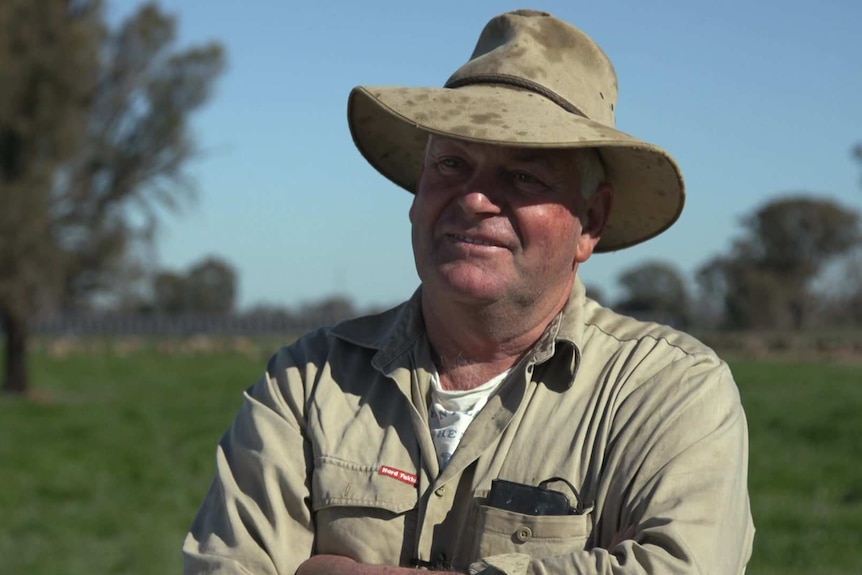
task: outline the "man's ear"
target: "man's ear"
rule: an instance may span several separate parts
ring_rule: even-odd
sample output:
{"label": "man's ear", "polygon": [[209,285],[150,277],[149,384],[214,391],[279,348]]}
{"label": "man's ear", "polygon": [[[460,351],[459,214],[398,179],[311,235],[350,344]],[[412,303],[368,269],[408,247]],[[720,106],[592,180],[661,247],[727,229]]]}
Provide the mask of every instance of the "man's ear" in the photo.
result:
{"label": "man's ear", "polygon": [[609,183],[602,183],[591,197],[585,203],[581,218],[583,228],[579,238],[575,261],[579,264],[585,262],[592,254],[601,237],[603,231],[608,220],[613,201],[613,190]]}

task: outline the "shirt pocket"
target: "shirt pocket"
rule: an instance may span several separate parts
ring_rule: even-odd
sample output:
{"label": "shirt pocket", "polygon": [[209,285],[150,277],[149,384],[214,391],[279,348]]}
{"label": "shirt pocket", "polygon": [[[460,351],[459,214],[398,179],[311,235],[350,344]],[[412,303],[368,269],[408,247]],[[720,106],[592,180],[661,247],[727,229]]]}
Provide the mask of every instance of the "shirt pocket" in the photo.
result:
{"label": "shirt pocket", "polygon": [[592,530],[592,512],[575,515],[532,516],[483,505],[479,507],[476,524],[476,540],[474,550],[474,557],[483,558],[506,553],[524,553],[535,559],[539,559],[584,550],[587,545],[587,540]]}
{"label": "shirt pocket", "polygon": [[414,526],[418,494],[417,487],[381,473],[378,466],[356,463],[328,456],[321,456],[315,460],[312,481],[312,509],[314,513],[316,529],[315,552],[319,554],[335,554],[348,556],[365,563],[398,565],[409,552],[406,543],[412,541],[410,534]]}

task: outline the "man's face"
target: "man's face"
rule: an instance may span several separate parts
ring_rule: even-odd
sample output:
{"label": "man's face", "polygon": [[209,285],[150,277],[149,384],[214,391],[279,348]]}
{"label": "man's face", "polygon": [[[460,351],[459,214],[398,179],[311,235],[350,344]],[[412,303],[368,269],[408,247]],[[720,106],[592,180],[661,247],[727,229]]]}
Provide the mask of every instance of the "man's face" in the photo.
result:
{"label": "man's face", "polygon": [[[523,308],[546,300],[553,306],[567,296],[575,277],[577,266],[591,255],[606,216],[610,191],[602,189],[589,201],[583,200],[579,189],[581,177],[569,151],[541,150],[478,144],[438,137],[431,137],[410,214],[415,262],[425,290],[476,303],[507,300]],[[585,230],[581,218],[589,211],[593,217],[593,204],[602,204],[596,214],[597,225]]]}

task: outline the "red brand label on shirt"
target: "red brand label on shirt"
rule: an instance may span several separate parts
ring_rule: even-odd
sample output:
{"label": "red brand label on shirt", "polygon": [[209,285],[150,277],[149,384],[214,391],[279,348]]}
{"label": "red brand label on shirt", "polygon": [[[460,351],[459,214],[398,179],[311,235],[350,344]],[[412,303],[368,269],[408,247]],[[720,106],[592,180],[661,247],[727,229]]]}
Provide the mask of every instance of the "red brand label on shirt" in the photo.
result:
{"label": "red brand label on shirt", "polygon": [[418,481],[418,476],[393,468],[384,465],[378,470],[378,474],[388,476],[410,485],[416,485]]}

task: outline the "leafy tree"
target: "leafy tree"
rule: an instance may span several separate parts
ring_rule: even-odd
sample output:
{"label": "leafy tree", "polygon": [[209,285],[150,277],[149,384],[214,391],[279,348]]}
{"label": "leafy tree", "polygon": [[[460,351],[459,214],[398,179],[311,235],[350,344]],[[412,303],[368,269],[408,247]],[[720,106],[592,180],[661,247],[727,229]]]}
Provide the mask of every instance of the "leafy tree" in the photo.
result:
{"label": "leafy tree", "polygon": [[663,320],[682,326],[687,324],[689,316],[689,297],[685,282],[679,271],[670,263],[659,261],[650,261],[626,271],[620,276],[619,281],[624,290],[623,298],[615,307],[621,311]]}
{"label": "leafy tree", "polygon": [[858,214],[830,200],[800,197],[775,200],[769,203],[744,220],[744,227],[748,233],[748,241],[740,245],[762,267],[786,279],[797,277],[810,279],[829,258],[842,254],[855,245],[859,239]]}
{"label": "leafy tree", "polygon": [[712,297],[721,297],[724,302],[728,327],[745,328],[802,327],[808,320],[812,307],[811,284],[827,262],[850,251],[860,241],[859,214],[830,200],[797,196],[772,200],[743,220],[744,236],[736,241],[729,255],[712,260],[699,270],[698,276],[701,285],[712,291]]}
{"label": "leafy tree", "polygon": [[210,257],[195,265],[190,271],[187,278],[188,288],[192,299],[196,302],[194,308],[201,313],[227,313],[233,310],[236,297],[236,291],[237,275],[232,266],[219,259]]}
{"label": "leafy tree", "polygon": [[228,313],[234,310],[236,295],[237,274],[232,266],[219,258],[211,256],[192,266],[186,275],[167,271],[159,272],[153,279],[153,310],[159,313],[175,314],[192,313],[213,314]]}
{"label": "leafy tree", "polygon": [[199,313],[227,313],[233,310],[236,296],[236,272],[229,264],[217,258],[209,257],[191,268],[185,280],[188,305],[188,310]]}
{"label": "leafy tree", "polygon": [[834,261],[814,285],[818,299],[822,300],[822,304],[818,310],[819,316],[833,326],[862,325],[862,242],[857,247]]}
{"label": "leafy tree", "polygon": [[68,164],[61,185],[56,186],[54,223],[65,239],[63,246],[70,262],[65,275],[63,307],[71,308],[85,307],[91,297],[108,287],[119,266],[135,266],[133,246],[151,240],[156,229],[158,208],[173,208],[193,190],[183,168],[195,152],[188,130],[188,116],[208,100],[213,82],[223,68],[222,48],[216,44],[193,47],[180,52],[171,51],[176,33],[174,20],[161,12],[154,4],[147,4],[102,42],[102,68],[90,111],[85,144],[72,162]]}
{"label": "leafy tree", "polygon": [[37,306],[56,292],[63,256],[53,236],[51,187],[56,174],[78,149],[86,126],[87,112],[97,74],[99,39],[102,30],[97,6],[91,3],[67,3],[45,0],[0,2],[0,159],[0,315],[5,333],[6,356],[4,386],[5,391],[20,393],[26,390],[28,379],[26,364],[27,319]]}
{"label": "leafy tree", "polygon": [[182,275],[172,272],[164,271],[156,274],[153,280],[153,303],[152,308],[155,312],[170,314],[178,314],[186,312],[187,300],[187,295],[185,287],[185,279]]}
{"label": "leafy tree", "polygon": [[52,302],[65,308],[85,307],[108,288],[118,268],[134,266],[135,247],[153,239],[159,208],[172,207],[191,190],[182,168],[195,151],[188,130],[188,116],[208,99],[211,87],[223,66],[222,49],[216,44],[174,51],[175,23],[152,3],[143,6],[116,30],[107,30],[99,0],[12,0],[0,3],[0,206],[0,315],[6,335],[5,391],[23,394],[29,384],[26,363],[27,319],[39,308]]}
{"label": "leafy tree", "polygon": [[726,326],[739,329],[767,328],[788,323],[788,292],[777,276],[742,258],[721,257],[711,260],[700,269],[696,275],[704,293],[704,300],[712,304],[719,302],[723,307],[723,317]]}

